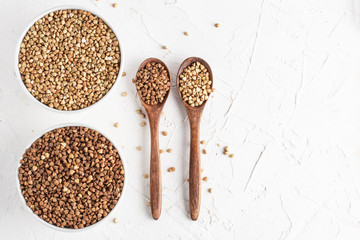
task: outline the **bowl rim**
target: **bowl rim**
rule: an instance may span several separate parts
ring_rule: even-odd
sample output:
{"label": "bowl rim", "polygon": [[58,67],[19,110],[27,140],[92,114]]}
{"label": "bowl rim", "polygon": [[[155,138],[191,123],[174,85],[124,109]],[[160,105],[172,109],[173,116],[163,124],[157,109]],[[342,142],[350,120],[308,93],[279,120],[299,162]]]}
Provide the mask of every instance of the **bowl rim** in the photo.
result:
{"label": "bowl rim", "polygon": [[[82,123],[71,122],[69,123],[63,123],[57,124],[43,130],[34,137],[32,139],[22,150],[17,157],[17,167],[15,172],[15,176],[17,192],[26,212],[30,213],[35,219],[45,225],[55,230],[65,232],[76,232],[85,231],[100,225],[102,224],[112,217],[116,209],[118,209],[121,201],[123,201],[124,196],[124,192],[126,192],[127,184],[127,171],[126,162],[123,157],[124,155],[120,147],[116,144],[105,134],[101,131],[98,130],[91,125]],[[38,139],[46,133],[59,128],[68,127],[75,127],[73,126],[86,127],[96,131],[102,135],[110,141],[113,145],[117,151],[119,155],[122,162],[125,173],[124,184],[120,197],[117,202],[113,209],[110,211],[108,215],[103,218],[99,221],[91,225],[87,226],[83,228],[76,229],[68,228],[62,228],[49,223],[41,218],[37,215],[27,206],[26,201],[21,191],[20,184],[19,175],[18,177],[19,172],[18,171],[21,164],[20,162],[23,157],[23,155],[28,148]]]}
{"label": "bowl rim", "polygon": [[[24,91],[27,96],[28,96],[39,105],[48,110],[59,113],[70,114],[84,112],[91,109],[95,106],[102,101],[113,92],[121,78],[124,67],[124,51],[123,42],[117,30],[113,26],[109,20],[104,17],[104,14],[97,10],[83,6],[77,5],[60,5],[47,10],[43,11],[28,24],[20,35],[15,48],[15,59],[14,57],[15,74],[19,84]],[[52,108],[36,99],[27,89],[21,77],[18,66],[19,62],[20,47],[23,40],[29,30],[35,23],[37,21],[48,14],[60,10],[68,10],[66,9],[77,10],[82,10],[87,11],[98,17],[103,20],[108,27],[113,31],[119,43],[120,55],[120,66],[118,74],[113,85],[110,89],[100,100],[89,106],[81,109],[73,110],[61,110],[54,108]]]}

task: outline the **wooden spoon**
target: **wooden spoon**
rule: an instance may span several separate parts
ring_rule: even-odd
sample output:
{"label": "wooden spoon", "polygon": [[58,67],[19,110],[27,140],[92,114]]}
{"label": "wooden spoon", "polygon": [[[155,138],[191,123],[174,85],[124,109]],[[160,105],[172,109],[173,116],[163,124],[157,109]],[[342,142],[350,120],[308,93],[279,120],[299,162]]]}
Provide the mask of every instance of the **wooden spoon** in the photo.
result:
{"label": "wooden spoon", "polygon": [[183,73],[184,69],[195,62],[200,62],[208,70],[209,74],[209,79],[211,82],[211,89],[213,84],[213,77],[211,69],[208,63],[202,59],[197,57],[190,57],[183,61],[178,71],[176,80],[178,92],[187,112],[190,124],[191,138],[190,160],[189,175],[189,199],[191,219],[196,221],[199,215],[201,200],[201,163],[200,140],[200,124],[202,113],[206,103],[206,99],[202,105],[195,107],[191,107],[188,103],[183,100],[181,93],[179,89],[179,80],[181,74]]}
{"label": "wooden spoon", "polygon": [[[170,91],[170,87],[164,98],[162,102],[155,105],[151,105],[144,102],[140,95],[139,95],[142,104],[146,111],[149,119],[151,136],[151,149],[150,172],[150,191],[151,205],[152,215],[155,220],[159,218],[161,214],[162,202],[162,188],[161,169],[159,147],[159,122],[162,110],[168,97]],[[154,62],[162,64],[168,73],[170,84],[171,82],[171,77],[170,72],[168,68],[161,60],[154,58],[148,58],[142,62],[138,69],[138,72],[146,66],[146,64]]]}

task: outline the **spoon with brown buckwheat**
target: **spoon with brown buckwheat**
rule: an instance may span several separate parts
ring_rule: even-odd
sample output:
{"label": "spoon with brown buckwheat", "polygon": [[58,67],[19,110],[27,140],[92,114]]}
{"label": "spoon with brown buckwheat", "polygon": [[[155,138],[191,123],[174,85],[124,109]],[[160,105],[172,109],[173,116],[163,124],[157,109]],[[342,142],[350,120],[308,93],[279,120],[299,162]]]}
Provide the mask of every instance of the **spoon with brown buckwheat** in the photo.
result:
{"label": "spoon with brown buckwheat", "polygon": [[136,76],[135,83],[141,102],[145,109],[149,118],[151,137],[151,149],[150,172],[150,192],[152,216],[156,220],[160,217],[162,205],[162,188],[161,171],[159,145],[159,122],[162,110],[169,95],[171,84],[170,72],[168,68],[161,60],[154,58],[147,58],[139,67]]}

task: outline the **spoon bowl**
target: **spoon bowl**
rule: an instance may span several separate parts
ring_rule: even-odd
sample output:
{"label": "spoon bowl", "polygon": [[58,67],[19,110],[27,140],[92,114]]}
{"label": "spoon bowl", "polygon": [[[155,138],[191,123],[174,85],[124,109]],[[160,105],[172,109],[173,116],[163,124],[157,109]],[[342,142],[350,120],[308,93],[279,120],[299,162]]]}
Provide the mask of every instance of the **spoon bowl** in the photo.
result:
{"label": "spoon bowl", "polygon": [[[151,147],[150,170],[150,194],[152,215],[155,220],[159,218],[161,214],[162,202],[162,188],[161,169],[159,147],[159,124],[161,113],[170,92],[170,87],[164,97],[163,101],[155,105],[148,104],[143,100],[141,95],[139,93],[140,100],[146,111],[149,119],[151,138]],[[170,72],[167,66],[161,60],[154,58],[148,58],[142,62],[138,69],[137,73],[142,69],[149,63],[156,62],[154,63],[159,63],[164,66],[168,74],[169,80],[171,84],[171,77]],[[136,78],[137,81],[137,75]]]}
{"label": "spoon bowl", "polygon": [[[160,114],[161,112],[161,111],[164,106],[170,92],[170,87],[169,89],[164,97],[164,101],[155,105],[148,104],[144,101],[143,100],[141,96],[139,96],[140,99],[142,104],[147,112],[148,112],[149,109],[151,112],[158,111],[160,108]],[[171,83],[171,77],[170,72],[168,68],[165,64],[164,62],[159,59],[155,58],[148,58],[141,63],[137,71],[137,73],[144,68],[149,63],[155,62],[155,63],[163,65],[165,69],[168,73],[169,80]],[[137,81],[137,76],[136,79]]]}
{"label": "spoon bowl", "polygon": [[176,79],[176,83],[179,95],[187,111],[189,107],[190,108],[195,108],[199,109],[202,108],[203,110],[207,101],[206,99],[200,106],[191,107],[187,102],[183,100],[182,95],[179,89],[180,85],[180,75],[183,73],[184,69],[196,62],[202,63],[209,73],[209,79],[211,82],[211,90],[213,86],[213,76],[212,71],[208,63],[204,60],[198,57],[189,57],[183,61],[178,70],[177,76]]}
{"label": "spoon bowl", "polygon": [[202,104],[199,106],[192,107],[183,99],[182,94],[179,88],[180,86],[180,76],[183,72],[185,68],[189,66],[195,62],[200,62],[206,68],[209,73],[209,79],[211,82],[211,90],[213,85],[213,78],[212,71],[208,63],[204,60],[200,58],[196,57],[192,57],[185,59],[179,68],[176,79],[177,88],[182,101],[187,112],[190,124],[191,139],[189,176],[189,200],[191,219],[193,220],[197,220],[200,211],[201,199],[201,163],[200,140],[200,125],[202,113],[205,107],[207,100],[204,100]]}

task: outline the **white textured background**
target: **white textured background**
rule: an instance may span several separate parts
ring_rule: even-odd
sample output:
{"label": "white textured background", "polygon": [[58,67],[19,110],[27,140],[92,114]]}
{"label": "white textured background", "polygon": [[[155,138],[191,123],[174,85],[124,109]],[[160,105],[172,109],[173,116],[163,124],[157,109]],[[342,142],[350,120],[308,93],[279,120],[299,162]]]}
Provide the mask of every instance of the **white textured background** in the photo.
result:
{"label": "white textured background", "polygon": [[[296,0],[150,1],[110,0],[90,1],[0,0],[0,239],[229,239],[360,239],[360,0]],[[103,132],[122,149],[127,167],[127,188],[120,206],[114,214],[120,221],[116,225],[110,219],[100,226],[78,233],[65,233],[53,230],[37,221],[26,211],[16,191],[16,177],[18,157],[31,140],[45,129],[58,123],[75,122],[88,124]],[[77,4],[103,13],[121,35],[125,52],[125,69],[127,75],[104,102],[83,113],[63,114],[50,111],[35,104],[21,89],[14,73],[15,47],[20,35],[31,20],[47,9],[64,4]],[[215,75],[214,86],[216,90],[207,104],[202,121],[201,138],[208,141],[206,147],[208,154],[202,157],[203,176],[209,176],[209,181],[203,185],[201,214],[197,222],[190,221],[188,210],[188,184],[189,126],[185,112],[174,86],[167,102],[161,122],[161,130],[166,130],[170,135],[160,138],[160,148],[173,148],[173,153],[162,153],[163,183],[163,209],[161,219],[155,222],[146,203],[149,199],[149,181],[141,176],[149,170],[149,129],[140,126],[141,118],[135,111],[141,106],[131,81],[139,64],[147,57],[158,57],[168,65],[174,77],[181,62],[189,56],[199,56],[208,61]],[[236,157],[232,159],[224,156],[216,145],[219,141],[222,146],[228,145]],[[167,173],[166,168],[176,166],[176,173]],[[113,128],[114,122],[120,122],[120,128]],[[136,145],[142,145],[143,151],[136,151]],[[206,191],[210,186],[215,191],[211,194]],[[183,35],[184,30],[190,32],[189,38]],[[110,5],[115,2],[120,6],[115,9]],[[123,91],[129,92],[127,97],[120,96]],[[216,22],[221,24],[220,28],[213,27]],[[161,49],[162,44],[168,46],[168,50]]]}

